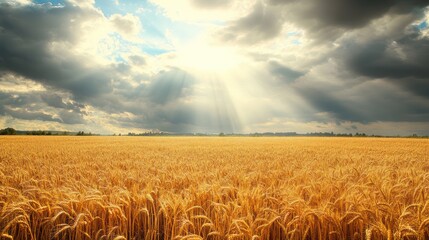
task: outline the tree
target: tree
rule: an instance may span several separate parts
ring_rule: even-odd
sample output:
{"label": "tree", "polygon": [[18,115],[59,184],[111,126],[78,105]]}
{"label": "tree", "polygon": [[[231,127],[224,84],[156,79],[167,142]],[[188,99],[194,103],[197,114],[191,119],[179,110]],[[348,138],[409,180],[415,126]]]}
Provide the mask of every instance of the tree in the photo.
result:
{"label": "tree", "polygon": [[0,130],[0,135],[14,135],[16,134],[16,130],[12,128],[8,128],[10,127],[3,129]]}

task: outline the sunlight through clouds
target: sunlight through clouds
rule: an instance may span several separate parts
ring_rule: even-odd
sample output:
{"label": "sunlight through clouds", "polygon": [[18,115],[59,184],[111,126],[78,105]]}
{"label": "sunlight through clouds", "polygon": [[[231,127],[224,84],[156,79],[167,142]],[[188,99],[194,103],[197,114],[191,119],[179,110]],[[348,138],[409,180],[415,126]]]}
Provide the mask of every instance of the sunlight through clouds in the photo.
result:
{"label": "sunlight through clouds", "polygon": [[328,0],[329,9],[318,0],[291,1],[273,0],[253,1],[235,0],[231,1],[183,0],[176,1],[156,0],[142,1],[120,0],[8,0],[0,4],[0,127],[13,126],[36,128],[51,128],[74,131],[82,130],[101,133],[159,131],[183,133],[242,133],[280,131],[331,131],[346,132],[366,131],[370,133],[387,134],[398,125],[398,134],[429,134],[425,124],[429,121],[429,71],[425,64],[428,60],[428,4],[419,0],[364,3],[354,0],[347,0],[341,4],[336,0]]}
{"label": "sunlight through clouds", "polygon": [[177,54],[177,65],[187,69],[191,69],[192,71],[209,74],[227,74],[232,71],[237,71],[239,67],[244,65],[244,61],[243,57],[232,48],[219,46],[209,45],[205,43],[192,43],[182,49],[178,49]]}

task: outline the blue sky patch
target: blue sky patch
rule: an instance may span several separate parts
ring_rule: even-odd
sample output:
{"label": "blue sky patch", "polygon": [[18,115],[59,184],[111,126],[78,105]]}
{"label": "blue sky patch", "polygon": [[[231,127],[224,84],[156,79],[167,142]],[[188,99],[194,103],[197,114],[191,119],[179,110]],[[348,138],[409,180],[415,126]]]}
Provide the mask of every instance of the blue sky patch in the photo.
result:
{"label": "blue sky patch", "polygon": [[39,4],[51,3],[53,5],[64,5],[65,3],[65,1],[63,0],[33,0],[34,3]]}
{"label": "blue sky patch", "polygon": [[427,28],[428,26],[427,22],[425,21],[421,22],[418,26],[417,25],[418,29],[422,30]]}

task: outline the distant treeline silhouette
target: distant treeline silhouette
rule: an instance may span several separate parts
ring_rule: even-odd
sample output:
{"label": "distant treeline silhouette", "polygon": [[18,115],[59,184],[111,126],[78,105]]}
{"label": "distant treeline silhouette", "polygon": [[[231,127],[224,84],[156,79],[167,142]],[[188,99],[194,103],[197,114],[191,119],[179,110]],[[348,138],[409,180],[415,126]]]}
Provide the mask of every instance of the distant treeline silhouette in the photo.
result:
{"label": "distant treeline silhouette", "polygon": [[4,128],[6,129],[1,129],[0,131],[0,135],[14,135],[16,134],[16,130],[12,128]]}
{"label": "distant treeline silhouette", "polygon": [[20,131],[16,130],[13,128],[7,127],[9,128],[1,129],[0,131],[0,135],[29,135],[48,136],[52,135],[57,136],[89,136],[100,135],[98,134],[94,134],[90,132],[79,131],[79,132],[58,131],[35,130],[29,131]]}

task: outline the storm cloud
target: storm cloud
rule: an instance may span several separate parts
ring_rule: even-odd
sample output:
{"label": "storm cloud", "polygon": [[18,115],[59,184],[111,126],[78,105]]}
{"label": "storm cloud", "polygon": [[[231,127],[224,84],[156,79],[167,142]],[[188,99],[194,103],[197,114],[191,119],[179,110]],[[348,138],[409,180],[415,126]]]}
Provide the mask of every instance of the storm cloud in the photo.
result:
{"label": "storm cloud", "polygon": [[428,1],[422,0],[382,0],[378,1],[364,0],[339,0],[317,1],[316,0],[311,2],[307,10],[308,12],[307,17],[319,20],[317,21],[320,25],[325,25],[336,26],[344,28],[360,28],[370,23],[370,21],[381,17],[386,14],[406,14],[413,11],[417,11],[428,4]]}
{"label": "storm cloud", "polygon": [[347,61],[349,68],[358,74],[367,76],[373,78],[382,78],[399,85],[424,97],[429,98],[429,69],[426,64],[429,60],[429,39],[425,38],[421,38],[417,31],[412,33],[407,34],[396,40],[380,40],[367,43],[363,46],[356,45],[349,46],[350,50],[347,54]]}
{"label": "storm cloud", "polygon": [[236,21],[231,21],[228,27],[224,28],[221,37],[224,40],[236,41],[240,43],[251,44],[257,43],[262,40],[269,40],[281,34],[284,25],[290,24],[302,27],[306,34],[312,37],[314,41],[333,41],[345,33],[350,30],[362,28],[368,25],[373,21],[387,15],[393,16],[411,14],[417,17],[421,17],[424,12],[424,8],[429,4],[428,0],[383,0],[379,1],[363,0],[329,0],[325,1],[313,0],[271,0],[269,1],[257,1],[252,12]]}
{"label": "storm cloud", "polygon": [[[114,72],[103,66],[89,66],[92,60],[68,51],[68,47],[75,44],[79,35],[83,21],[90,21],[98,17],[98,13],[90,10],[82,9],[76,6],[68,5],[61,7],[55,7],[49,4],[39,5],[32,5],[19,7],[2,3],[0,9],[0,50],[0,71],[11,72],[50,86],[70,91],[75,98],[82,99],[91,98],[97,95],[112,91],[111,83]],[[52,48],[56,45],[59,47],[58,52]]]}
{"label": "storm cloud", "polygon": [[229,41],[236,42],[244,44],[252,44],[271,39],[277,36],[281,32],[283,24],[282,13],[280,10],[270,6],[265,5],[261,2],[256,3],[251,13],[244,17],[238,20],[231,22],[229,26],[222,30],[221,35],[221,39],[224,41]]}
{"label": "storm cloud", "polygon": [[21,93],[17,94],[11,93],[0,93],[0,115],[5,115],[20,119],[29,120],[49,121],[67,124],[84,124],[85,122],[84,117],[86,114],[84,105],[71,101],[64,103],[59,95],[47,95],[47,93],[40,92],[36,93]]}

